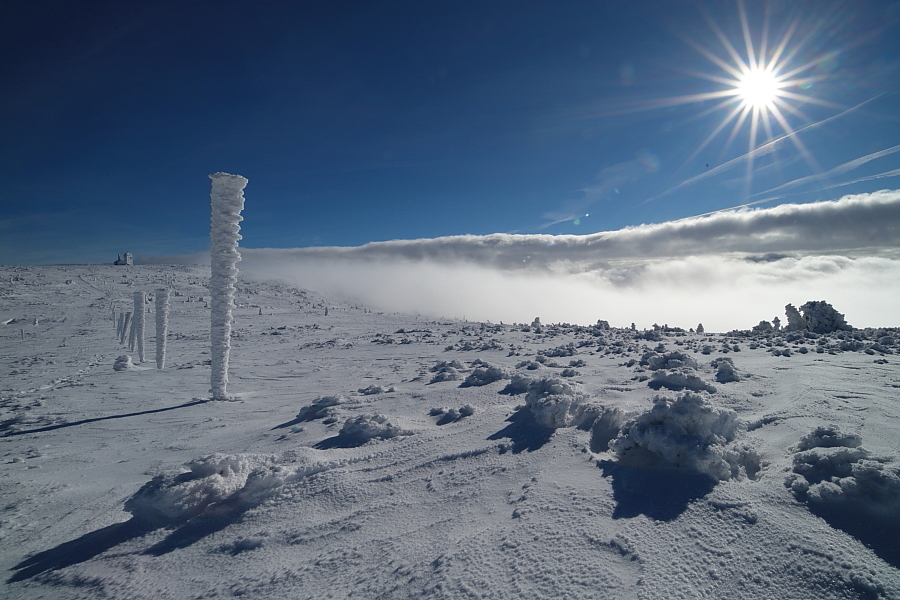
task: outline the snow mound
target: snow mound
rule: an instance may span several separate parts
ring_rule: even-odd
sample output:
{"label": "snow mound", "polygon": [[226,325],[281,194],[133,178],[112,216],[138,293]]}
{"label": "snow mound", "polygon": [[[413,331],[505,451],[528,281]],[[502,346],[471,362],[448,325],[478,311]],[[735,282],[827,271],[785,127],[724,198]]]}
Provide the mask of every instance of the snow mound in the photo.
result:
{"label": "snow mound", "polygon": [[813,448],[820,448],[841,447],[856,448],[860,446],[862,438],[856,434],[843,434],[835,424],[824,426],[819,426],[801,439],[797,446],[797,450],[802,451],[809,450]]}
{"label": "snow mound", "polygon": [[529,386],[533,380],[532,378],[515,372],[511,377],[511,381],[500,393],[513,395],[527,392]]}
{"label": "snow mound", "polygon": [[298,460],[294,452],[294,462],[285,464],[274,455],[239,454],[229,455],[218,453],[202,457],[186,464],[187,470],[179,470],[156,476],[125,502],[124,508],[137,519],[159,526],[192,518],[200,515],[221,516],[247,509],[268,499],[285,483],[341,465],[342,461],[318,461],[313,450],[307,449],[305,460]]}
{"label": "snow mound", "polygon": [[741,427],[734,411],[713,406],[701,396],[687,392],[674,400],[660,396],[653,398],[653,408],[624,423],[616,439],[609,441],[609,447],[623,463],[638,467],[671,466],[684,468],[707,474],[720,481],[747,476],[752,477],[759,468],[759,457],[751,448],[733,443]]}
{"label": "snow mound", "polygon": [[670,390],[675,391],[689,390],[694,391],[706,391],[712,393],[717,392],[716,388],[703,380],[689,368],[680,368],[671,370],[658,370],[653,373],[648,384],[652,389],[657,390],[664,387]]}
{"label": "snow mound", "polygon": [[297,419],[301,421],[308,421],[332,416],[335,412],[334,407],[347,401],[346,397],[339,395],[333,395],[331,396],[323,396],[319,397],[310,405],[303,408],[297,415]]}
{"label": "snow mound", "polygon": [[687,368],[698,369],[698,362],[692,357],[681,351],[674,351],[662,354],[652,351],[643,354],[640,364],[648,366],[650,370],[671,369]]}
{"label": "snow mound", "polygon": [[505,379],[509,379],[510,375],[502,368],[488,365],[483,367],[476,368],[463,382],[460,387],[484,386],[499,380]]}
{"label": "snow mound", "polygon": [[533,414],[537,423],[541,426],[555,428],[589,426],[602,412],[602,407],[587,402],[585,395],[578,391],[575,384],[553,377],[532,380],[527,384],[526,406]]}
{"label": "snow mound", "polygon": [[792,472],[784,481],[798,500],[804,500],[824,508],[840,508],[890,520],[896,525],[900,518],[900,465],[891,464],[891,459],[872,457],[869,451],[860,446],[861,438],[855,435],[842,435],[837,427],[832,426],[818,428],[801,440],[798,452],[794,455]]}
{"label": "snow mound", "polygon": [[572,356],[578,353],[576,348],[574,342],[570,342],[570,343],[550,349],[542,350],[538,351],[538,354],[548,357],[565,357]]}
{"label": "snow mound", "polygon": [[446,381],[454,381],[460,379],[460,372],[469,370],[458,360],[440,361],[429,370],[435,374],[429,383],[434,383]]}
{"label": "snow mound", "polygon": [[387,387],[379,386],[381,385],[372,384],[364,388],[360,388],[357,390],[360,394],[365,395],[374,395],[396,391],[393,386]]}
{"label": "snow mound", "polygon": [[741,377],[731,358],[723,357],[714,360],[710,363],[712,367],[716,369],[716,373],[715,377],[717,382],[724,383],[740,381]]}
{"label": "snow mound", "polygon": [[366,414],[348,419],[341,428],[340,435],[363,443],[375,438],[386,439],[398,436],[412,435],[413,431],[405,430],[390,422],[386,416],[381,414]]}
{"label": "snow mound", "polygon": [[132,370],[136,368],[132,361],[131,356],[127,355],[121,355],[115,359],[113,367],[114,371]]}

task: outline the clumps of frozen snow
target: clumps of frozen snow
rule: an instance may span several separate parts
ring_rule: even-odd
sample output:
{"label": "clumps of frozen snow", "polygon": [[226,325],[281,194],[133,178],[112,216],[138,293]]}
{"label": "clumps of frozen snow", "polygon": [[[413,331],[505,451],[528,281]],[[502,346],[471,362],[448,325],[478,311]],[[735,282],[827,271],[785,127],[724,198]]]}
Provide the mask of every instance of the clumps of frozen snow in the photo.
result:
{"label": "clumps of frozen snow", "polygon": [[722,357],[714,360],[710,363],[712,367],[716,369],[716,373],[715,377],[717,382],[724,383],[740,381],[741,377],[731,358]]}
{"label": "clumps of frozen snow", "polygon": [[645,352],[641,359],[640,364],[646,366],[652,370],[667,369],[690,368],[694,369],[698,368],[698,364],[696,360],[684,352],[676,350],[668,353],[660,354],[654,351]]}
{"label": "clumps of frozen snow", "polygon": [[130,370],[136,368],[132,361],[131,355],[121,355],[117,357],[112,368],[116,371]]}
{"label": "clumps of frozen snow", "polygon": [[528,390],[528,386],[532,382],[532,378],[515,372],[511,377],[511,381],[499,393],[512,395],[524,393]]}
{"label": "clumps of frozen snow", "polygon": [[861,446],[862,440],[861,436],[854,434],[843,434],[836,425],[831,424],[826,426],[818,426],[810,433],[802,437],[797,446],[797,451],[804,451],[816,448],[844,447],[855,448]]}
{"label": "clumps of frozen snow", "polygon": [[538,351],[538,354],[548,357],[565,357],[572,356],[578,353],[574,341],[567,344],[549,349]]}
{"label": "clumps of frozen snow", "polygon": [[358,392],[364,395],[374,395],[396,391],[393,386],[386,387],[374,384],[358,389]]}
{"label": "clumps of frozen snow", "polygon": [[347,462],[319,460],[313,449],[306,449],[306,454],[299,460],[296,452],[292,453],[293,462],[280,459],[274,455],[243,454],[229,455],[218,453],[202,457],[188,463],[187,468],[156,476],[125,502],[124,508],[136,518],[156,526],[183,521],[199,515],[220,516],[245,510],[270,498],[284,483],[339,466]]}
{"label": "clumps of frozen snow", "polygon": [[759,468],[759,456],[750,448],[735,441],[742,427],[734,411],[713,406],[701,396],[687,392],[673,400],[662,396],[654,397],[652,408],[623,424],[617,436],[609,442],[609,447],[622,463],[640,467],[669,466],[681,467],[706,474],[718,480],[753,476]]}
{"label": "clumps of frozen snow", "polygon": [[455,381],[460,379],[460,373],[468,370],[463,363],[458,360],[440,361],[429,370],[435,374],[430,381],[431,384],[446,381]]}
{"label": "clumps of frozen snow", "polygon": [[459,387],[483,386],[504,379],[509,379],[511,376],[504,368],[489,365],[476,368],[471,372]]}
{"label": "clumps of frozen snow", "polygon": [[670,390],[675,391],[689,390],[694,391],[706,391],[712,393],[717,391],[715,387],[701,379],[691,368],[680,368],[671,370],[658,370],[653,373],[648,384],[652,389],[658,390],[663,387]]}
{"label": "clumps of frozen snow", "polygon": [[443,407],[435,407],[430,410],[429,415],[432,416],[440,417],[437,422],[438,425],[443,425],[449,423],[458,421],[475,413],[475,408],[471,405],[466,404],[458,409]]}
{"label": "clumps of frozen snow", "polygon": [[602,412],[602,408],[598,405],[588,402],[587,398],[578,388],[576,384],[554,377],[546,377],[528,381],[525,402],[526,407],[533,413],[536,422],[541,426],[553,428],[589,426]]}
{"label": "clumps of frozen snow", "polygon": [[376,413],[360,415],[349,419],[345,422],[340,431],[340,436],[361,444],[373,439],[387,439],[399,436],[413,435],[412,431],[406,430],[391,422],[385,415]]}
{"label": "clumps of frozen snow", "polygon": [[297,415],[297,420],[302,421],[307,421],[334,416],[336,412],[334,407],[344,403],[348,400],[344,396],[336,395],[331,396],[323,396],[316,398],[312,404],[303,408]]}
{"label": "clumps of frozen snow", "polygon": [[842,434],[835,425],[820,427],[801,439],[793,459],[792,473],[785,480],[786,487],[790,488],[798,500],[804,500],[823,508],[841,508],[860,512],[882,519],[889,519],[895,526],[900,520],[900,466],[888,458],[875,457],[861,446],[861,436]]}

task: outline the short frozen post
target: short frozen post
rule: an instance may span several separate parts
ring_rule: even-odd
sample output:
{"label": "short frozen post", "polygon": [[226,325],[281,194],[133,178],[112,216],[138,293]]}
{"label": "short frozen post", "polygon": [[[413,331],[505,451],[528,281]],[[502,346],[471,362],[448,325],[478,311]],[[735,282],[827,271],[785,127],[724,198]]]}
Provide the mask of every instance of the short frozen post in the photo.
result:
{"label": "short frozen post", "polygon": [[243,190],[249,180],[241,176],[219,172],[209,176],[212,181],[211,198],[211,223],[210,234],[211,274],[210,278],[211,334],[211,391],[213,400],[227,400],[228,367],[234,291],[238,270],[235,264],[242,259],[237,249],[239,239],[241,215],[244,203]]}
{"label": "short frozen post", "polygon": [[139,360],[140,362],[144,362],[145,358],[144,347],[144,332],[145,326],[144,307],[146,300],[146,296],[145,292],[134,292],[134,318],[135,338]]}
{"label": "short frozen post", "polygon": [[122,328],[120,334],[120,345],[125,343],[126,334],[130,336],[130,329],[132,314],[131,312],[125,312],[124,316]]}
{"label": "short frozen post", "polygon": [[158,369],[163,369],[165,365],[166,349],[166,340],[168,323],[169,303],[169,289],[158,289],[155,296],[156,310],[156,360]]}

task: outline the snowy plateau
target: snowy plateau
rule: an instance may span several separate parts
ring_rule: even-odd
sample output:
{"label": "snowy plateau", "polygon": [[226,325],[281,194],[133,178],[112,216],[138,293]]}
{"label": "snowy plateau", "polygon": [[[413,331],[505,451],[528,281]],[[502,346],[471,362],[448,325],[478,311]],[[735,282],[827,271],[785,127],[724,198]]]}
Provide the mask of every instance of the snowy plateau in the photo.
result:
{"label": "snowy plateau", "polygon": [[[1,596],[7,599],[373,598],[656,598],[777,599],[900,598],[900,330],[888,328],[813,333],[752,326],[769,315],[747,315],[747,332],[693,333],[694,323],[648,331],[545,323],[481,323],[398,314],[329,299],[287,283],[253,279],[242,271],[235,287],[227,401],[210,401],[209,266],[82,266],[0,267],[0,508]],[[132,310],[134,292],[146,292],[144,363],[116,330],[114,311]],[[153,295],[170,288],[165,369],[156,369]],[[798,305],[817,298],[784,298]]]}

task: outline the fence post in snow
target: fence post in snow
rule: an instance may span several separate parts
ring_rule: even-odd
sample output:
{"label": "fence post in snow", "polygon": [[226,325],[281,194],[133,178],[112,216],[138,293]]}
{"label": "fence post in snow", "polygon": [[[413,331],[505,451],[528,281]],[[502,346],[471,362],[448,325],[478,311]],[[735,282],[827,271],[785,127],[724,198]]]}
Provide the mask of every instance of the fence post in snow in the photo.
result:
{"label": "fence post in snow", "polygon": [[158,289],[155,296],[156,310],[156,360],[158,369],[163,369],[165,365],[166,349],[166,340],[168,323],[169,301],[169,289]]}
{"label": "fence post in snow", "polygon": [[130,335],[131,327],[132,313],[126,311],[123,323],[120,340],[120,344],[125,344],[125,339],[127,334],[129,337],[129,346],[131,343],[131,333]]}
{"label": "fence post in snow", "polygon": [[234,291],[238,270],[235,264],[242,259],[237,249],[240,238],[240,214],[244,205],[243,190],[249,180],[241,176],[218,172],[209,176],[212,181],[211,200],[210,254],[211,260],[210,293],[211,319],[211,392],[213,400],[227,400],[228,367]]}
{"label": "fence post in snow", "polygon": [[145,292],[134,292],[134,320],[135,340],[138,353],[139,362],[144,362],[145,358],[144,347],[144,342],[145,316],[144,307],[146,300],[146,296]]}

